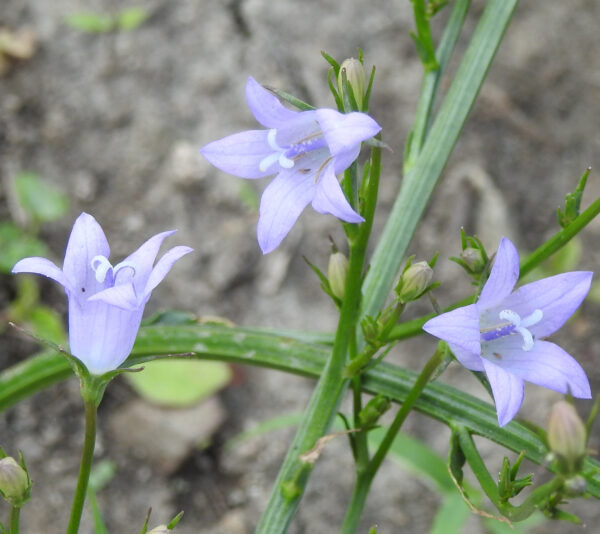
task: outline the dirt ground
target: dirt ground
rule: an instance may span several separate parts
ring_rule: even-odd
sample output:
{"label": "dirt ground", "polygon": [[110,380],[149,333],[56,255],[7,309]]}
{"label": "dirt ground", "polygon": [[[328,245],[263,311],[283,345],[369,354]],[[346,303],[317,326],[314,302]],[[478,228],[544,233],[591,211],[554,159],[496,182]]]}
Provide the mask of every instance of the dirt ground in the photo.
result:
{"label": "dirt ground", "polygon": [[[135,31],[89,35],[67,27],[64,17],[77,12],[115,13],[123,5],[115,0],[2,0],[0,24],[13,28],[30,27],[40,43],[33,58],[15,65],[0,81],[0,217],[9,218],[8,185],[18,171],[33,170],[70,195],[70,215],[41,229],[59,263],[73,219],[83,210],[93,214],[104,227],[115,257],[122,257],[153,233],[174,227],[180,231],[171,241],[195,247],[194,256],[180,262],[154,294],[147,311],[174,307],[202,315],[220,315],[240,324],[319,330],[335,329],[335,311],[301,256],[325,267],[331,235],[343,241],[336,219],[307,211],[277,251],[262,257],[255,239],[256,212],[243,201],[242,181],[211,168],[197,153],[200,146],[228,134],[256,126],[242,95],[248,75],[320,106],[333,106],[325,80],[327,66],[320,56],[321,49],[342,60],[363,48],[367,64],[378,66],[371,110],[393,152],[386,153],[375,236],[379,233],[400,184],[403,146],[413,118],[422,72],[409,33],[413,26],[408,0],[343,1],[195,0],[137,0],[151,16]],[[438,300],[444,304],[468,294],[468,281],[447,257],[457,253],[459,227],[478,234],[491,251],[505,234],[523,251],[531,250],[557,229],[555,210],[586,167],[600,168],[600,106],[599,3],[593,0],[531,0],[519,6],[479,98],[409,252],[424,258],[440,250]],[[152,445],[170,431],[159,422],[150,426],[140,418],[118,416],[145,410],[123,380],[112,383],[101,406],[96,460],[110,459],[117,463],[117,475],[98,498],[111,533],[138,533],[148,506],[153,506],[153,525],[184,509],[178,534],[243,534],[253,532],[293,431],[286,429],[255,437],[232,449],[223,447],[227,439],[272,417],[300,412],[310,396],[310,381],[267,370],[238,368],[235,382],[198,415],[199,426],[218,427],[207,448],[188,447],[181,457],[158,460]],[[60,534],[65,529],[82,440],[82,412],[74,379],[50,388],[0,415],[0,443],[7,451],[23,450],[35,482],[33,498],[23,511],[22,531],[28,534]],[[379,533],[427,533],[440,498],[425,483],[391,463],[376,479],[359,532],[377,524]],[[345,440],[333,441],[319,462],[290,533],[334,533],[340,526],[353,482],[352,461]],[[597,304],[587,303],[577,320],[568,324],[557,339],[582,363],[597,393],[600,386]],[[410,417],[405,428],[445,456],[448,436],[446,428],[415,415]],[[600,263],[600,222],[594,222],[581,235],[584,253],[578,269],[596,269]],[[431,340],[420,339],[404,345],[390,357],[415,370],[433,347]],[[543,425],[553,393],[529,387],[522,412]],[[1,365],[11,365],[36,348],[8,332],[2,337]],[[480,389],[465,370],[453,365],[442,378],[476,394]],[[589,501],[572,505],[592,531],[600,516],[597,502]],[[43,282],[43,299],[64,312],[65,300],[56,286]],[[580,532],[580,527],[546,523],[533,532],[556,533]],[[13,278],[0,279],[0,307],[5,307],[14,290]],[[464,31],[469,35],[485,2],[474,0]],[[598,174],[592,174],[584,205],[600,194]],[[490,465],[498,465],[501,451],[484,445]],[[146,447],[133,446],[127,435],[147,435]],[[475,516],[468,524],[468,533],[485,532]],[[80,532],[93,532],[88,515]],[[265,183],[251,183],[250,191],[260,192]],[[598,430],[591,445],[598,447]]]}

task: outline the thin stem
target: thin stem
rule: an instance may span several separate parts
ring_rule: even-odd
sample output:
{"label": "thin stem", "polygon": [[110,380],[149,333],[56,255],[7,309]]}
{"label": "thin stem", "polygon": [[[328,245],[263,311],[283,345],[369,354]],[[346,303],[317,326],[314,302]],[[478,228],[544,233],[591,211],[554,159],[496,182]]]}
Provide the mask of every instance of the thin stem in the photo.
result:
{"label": "thin stem", "polygon": [[387,431],[375,454],[364,470],[358,472],[351,499],[341,531],[342,534],[351,534],[356,531],[369,491],[370,486],[403,423],[428,383],[431,377],[444,358],[445,351],[439,347],[428,361],[418,377]]}
{"label": "thin stem", "polygon": [[564,485],[564,481],[561,476],[557,476],[550,481],[538,487],[518,506],[514,506],[500,497],[496,483],[490,474],[480,455],[469,431],[464,426],[456,426],[452,429],[458,434],[460,446],[471,468],[483,490],[495,506],[504,516],[513,521],[523,521],[546,503],[548,499],[553,493],[560,492]]}
{"label": "thin stem", "polygon": [[356,327],[361,296],[362,276],[368,240],[372,225],[379,183],[381,148],[373,147],[371,151],[369,186],[363,214],[365,221],[360,227],[355,239],[349,238],[350,245],[349,262],[344,298],[342,304],[334,346],[299,426],[295,437],[281,467],[265,511],[256,530],[256,534],[276,534],[285,532],[295,512],[312,469],[312,465],[301,461],[299,455],[311,449],[322,435],[326,433],[336,412],[348,382],[342,375],[347,358],[351,339],[356,335]]}
{"label": "thin stem", "polygon": [[85,434],[77,486],[73,500],[70,519],[66,534],[77,534],[81,519],[92,463],[95,444],[97,407],[96,403],[92,400],[84,398],[85,416]]}
{"label": "thin stem", "polygon": [[12,506],[10,514],[10,527],[9,534],[19,534],[19,525],[20,507]]}

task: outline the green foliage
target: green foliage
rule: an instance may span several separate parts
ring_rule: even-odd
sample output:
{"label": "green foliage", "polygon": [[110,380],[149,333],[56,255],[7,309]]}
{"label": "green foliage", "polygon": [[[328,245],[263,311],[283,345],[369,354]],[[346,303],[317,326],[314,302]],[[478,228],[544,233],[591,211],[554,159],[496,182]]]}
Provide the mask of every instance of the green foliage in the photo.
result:
{"label": "green foliage", "polygon": [[68,15],[65,20],[66,24],[72,28],[85,33],[96,34],[106,33],[114,31],[131,31],[138,28],[147,20],[148,14],[146,10],[140,7],[125,8],[115,15],[111,15],[96,13],[77,13]]}
{"label": "green foliage", "polygon": [[225,363],[207,361],[203,362],[173,358],[166,360],[158,360],[146,363],[142,372],[126,374],[126,378],[139,395],[152,403],[172,407],[183,407],[192,405],[211,395],[229,383],[232,376],[231,368]]}
{"label": "green foliage", "polygon": [[68,209],[69,204],[67,196],[46,182],[35,173],[27,172],[21,172],[15,178],[15,188],[21,205],[31,220],[37,223],[49,222],[59,219],[65,215]]}
{"label": "green foliage", "polygon": [[42,242],[11,222],[2,222],[0,225],[0,255],[0,272],[6,274],[10,273],[13,266],[21,259],[32,256],[47,256],[47,247]]}

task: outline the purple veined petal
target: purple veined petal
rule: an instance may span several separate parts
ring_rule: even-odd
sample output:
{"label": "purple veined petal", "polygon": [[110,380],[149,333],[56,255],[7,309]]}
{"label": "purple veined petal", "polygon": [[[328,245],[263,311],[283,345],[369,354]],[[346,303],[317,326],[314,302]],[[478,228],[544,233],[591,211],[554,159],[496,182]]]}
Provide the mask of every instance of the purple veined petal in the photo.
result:
{"label": "purple veined petal", "polygon": [[133,346],[141,320],[143,308],[133,311],[123,310],[100,301],[88,302],[82,308],[75,300],[69,299],[69,337],[71,353],[83,362],[92,374],[99,375],[117,368],[129,355]]}
{"label": "purple veined petal", "polygon": [[483,361],[486,374],[492,390],[496,407],[499,425],[504,426],[514,418],[522,403],[524,395],[524,385],[523,380],[509,372],[489,361],[484,359]]}
{"label": "purple veined petal", "polygon": [[29,257],[18,261],[11,270],[12,273],[29,273],[43,275],[57,282],[67,289],[72,290],[62,270],[56,266],[53,262],[45,258],[39,257]]}
{"label": "purple veined petal", "polygon": [[513,243],[508,239],[503,237],[498,248],[493,266],[489,277],[481,292],[478,303],[481,309],[489,309],[500,303],[504,299],[511,293],[519,277],[519,255]]}
{"label": "purple veined petal", "polygon": [[450,343],[449,346],[458,361],[466,368],[470,370],[477,371],[484,371],[484,368],[481,356],[478,354],[472,353],[454,344]]}
{"label": "purple veined petal", "polygon": [[542,310],[543,314],[542,321],[528,328],[535,337],[546,337],[557,331],[564,324],[580,305],[590,288],[593,272],[577,271],[561,274],[536,281],[521,287],[501,303],[502,307],[514,310],[523,318],[538,309]]}
{"label": "purple veined petal", "polygon": [[192,248],[185,246],[176,246],[165,253],[156,264],[149,277],[144,290],[142,298],[147,299],[150,295],[152,291],[166,276],[176,261],[193,251]]}
{"label": "purple veined petal", "polygon": [[267,254],[276,248],[287,234],[301,213],[315,195],[316,185],[314,181],[314,173],[305,174],[295,169],[291,171],[283,171],[267,186],[261,198],[259,219],[257,228],[258,242],[263,253]]}
{"label": "purple veined petal", "polygon": [[331,152],[334,157],[339,154],[346,151],[377,134],[381,129],[377,122],[365,113],[355,112],[343,114],[331,109],[317,109],[316,116]]}
{"label": "purple veined petal", "polygon": [[431,319],[424,324],[423,330],[449,343],[458,347],[471,354],[481,354],[481,348],[479,322],[479,314],[477,304],[472,304],[445,313]]}
{"label": "purple veined petal", "polygon": [[132,283],[127,283],[123,284],[119,284],[99,292],[88,299],[89,302],[100,301],[108,305],[117,307],[118,308],[131,311],[139,309],[143,304],[143,300],[136,295],[136,292]]}
{"label": "purple veined petal", "polygon": [[577,361],[559,346],[551,342],[536,340],[532,348],[528,351],[522,350],[522,337],[514,335],[499,339],[488,345],[501,357],[486,355],[496,365],[522,379],[540,386],[565,394],[569,392],[576,398],[591,398],[591,390],[586,374]]}
{"label": "purple veined petal", "polygon": [[264,126],[271,129],[276,129],[284,126],[295,118],[300,113],[285,108],[278,98],[262,86],[254,79],[254,78],[249,77],[245,87],[246,100],[251,111],[258,122]]}
{"label": "purple veined petal", "polygon": [[269,145],[267,140],[268,130],[249,130],[234,134],[208,144],[200,149],[200,153],[214,166],[227,173],[240,177],[250,179],[260,178],[272,175],[279,168],[275,165],[264,171],[260,171],[260,163],[275,151]]}
{"label": "purple veined petal", "polygon": [[73,289],[75,297],[84,299],[105,288],[103,283],[96,280],[95,273],[91,266],[92,259],[99,255],[107,258],[110,254],[110,249],[104,233],[102,229],[93,216],[83,212],[75,221],[68,242],[63,265],[63,273]]}
{"label": "purple veined petal", "polygon": [[317,180],[316,192],[312,201],[312,206],[317,212],[330,214],[346,222],[355,223],[363,222],[364,218],[354,211],[348,202],[334,173],[333,165],[330,163],[325,166]]}

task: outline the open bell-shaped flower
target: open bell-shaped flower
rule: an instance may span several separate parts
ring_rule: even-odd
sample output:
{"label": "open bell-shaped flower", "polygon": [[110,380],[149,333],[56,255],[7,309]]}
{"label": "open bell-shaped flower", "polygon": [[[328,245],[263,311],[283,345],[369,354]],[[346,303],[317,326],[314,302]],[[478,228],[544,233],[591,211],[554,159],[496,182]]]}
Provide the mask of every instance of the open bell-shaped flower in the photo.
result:
{"label": "open bell-shaped flower", "polygon": [[90,373],[100,375],[115,369],[127,358],[133,346],[141,320],[144,308],[153,290],[164,278],[176,261],[193,250],[186,246],[177,246],[169,250],[154,264],[158,252],[163,240],[175,231],[169,231],[160,233],[151,238],[123,261],[113,266],[109,261],[110,249],[102,228],[90,214],[82,213],[75,222],[68,242],[62,270],[49,260],[41,257],[31,257],[20,260],[12,269],[12,273],[33,273],[47,276],[62,285],[67,293],[69,308],[69,334],[70,352],[84,364]]}
{"label": "open bell-shaped flower", "polygon": [[512,292],[519,277],[519,256],[513,242],[502,237],[491,273],[476,303],[447,312],[428,321],[423,327],[425,331],[447,342],[460,363],[469,369],[486,372],[494,397],[500,426],[504,426],[515,416],[523,401],[525,380],[564,394],[569,393],[578,398],[591,398],[589,382],[583,369],[569,354],[556,344],[543,340],[558,330],[577,309],[589,291],[593,273],[581,271],[564,273],[527,284]]}
{"label": "open bell-shaped flower", "polygon": [[319,109],[299,112],[288,109],[272,94],[250,77],[246,85],[246,100],[257,121],[268,129],[264,130],[250,130],[228,136],[203,147],[200,151],[208,161],[225,172],[245,178],[252,179],[277,175],[262,194],[257,232],[260,247],[265,254],[275,249],[287,234],[305,207],[310,203],[317,212],[331,214],[345,222],[358,223],[364,220],[350,205],[344,195],[336,176],[346,170],[359,155],[361,143],[377,134],[381,128],[369,115],[358,112],[343,114],[331,109]]}

